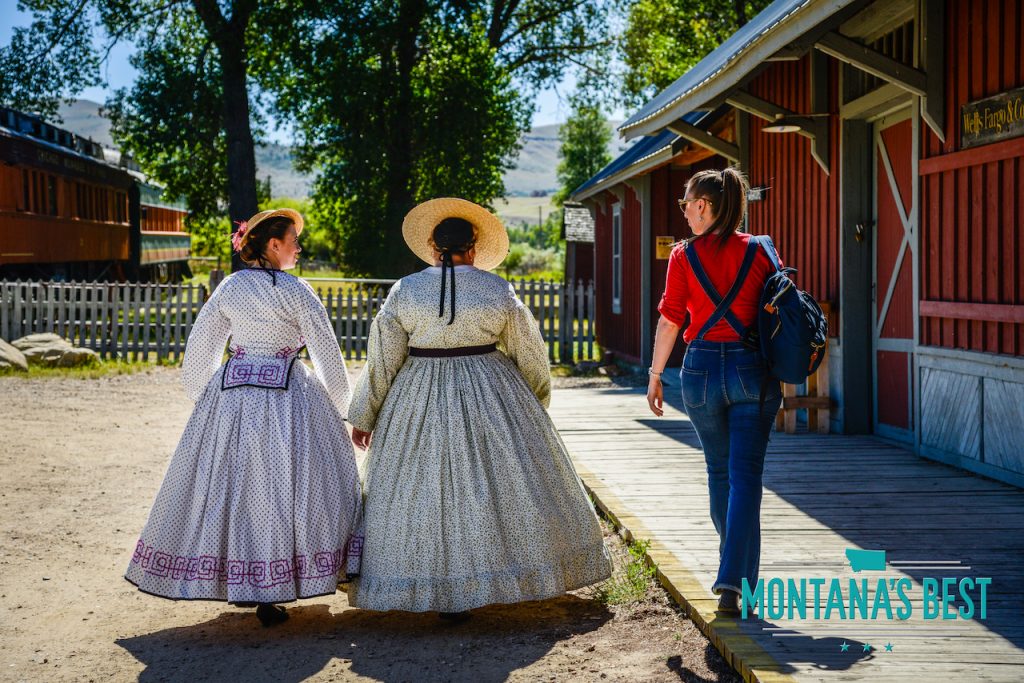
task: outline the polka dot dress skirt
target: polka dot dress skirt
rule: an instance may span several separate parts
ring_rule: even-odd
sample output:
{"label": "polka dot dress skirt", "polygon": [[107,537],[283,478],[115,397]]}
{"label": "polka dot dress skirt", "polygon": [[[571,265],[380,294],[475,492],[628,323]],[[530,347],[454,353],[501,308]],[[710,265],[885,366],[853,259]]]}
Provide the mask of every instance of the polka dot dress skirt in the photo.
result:
{"label": "polka dot dress skirt", "polygon": [[223,390],[219,370],[202,392],[176,450],[129,564],[126,578],[144,592],[172,599],[207,599],[237,602],[281,602],[333,593],[340,579],[358,572],[362,542],[357,533],[361,518],[361,490],[353,449],[341,417],[321,383],[298,361],[292,368],[287,390],[247,386]]}

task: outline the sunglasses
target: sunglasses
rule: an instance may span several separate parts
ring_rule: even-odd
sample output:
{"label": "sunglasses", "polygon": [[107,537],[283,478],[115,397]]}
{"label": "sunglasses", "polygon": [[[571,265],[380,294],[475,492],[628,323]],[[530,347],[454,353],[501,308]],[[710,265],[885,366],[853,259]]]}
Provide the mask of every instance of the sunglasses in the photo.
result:
{"label": "sunglasses", "polygon": [[680,209],[685,210],[687,204],[701,200],[706,201],[710,205],[712,204],[711,200],[704,197],[695,197],[697,198],[685,199],[678,199],[677,201]]}

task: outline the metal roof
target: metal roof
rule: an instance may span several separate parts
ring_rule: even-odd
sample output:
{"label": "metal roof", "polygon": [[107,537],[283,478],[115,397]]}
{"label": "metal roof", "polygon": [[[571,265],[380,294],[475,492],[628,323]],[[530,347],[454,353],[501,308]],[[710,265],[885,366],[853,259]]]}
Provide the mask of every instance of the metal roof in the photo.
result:
{"label": "metal roof", "polygon": [[619,127],[620,134],[627,139],[642,135],[654,135],[686,112],[707,108],[713,99],[724,94],[761,63],[845,7],[860,0],[776,0],[731,36],[690,70],[662,91]]}
{"label": "metal roof", "polygon": [[[577,199],[585,198],[596,185],[603,183],[631,168],[667,150],[670,152],[672,144],[679,136],[666,129],[657,134],[641,139],[580,186],[572,192],[572,196]],[[708,114],[704,112],[691,112],[681,118],[694,125]]]}

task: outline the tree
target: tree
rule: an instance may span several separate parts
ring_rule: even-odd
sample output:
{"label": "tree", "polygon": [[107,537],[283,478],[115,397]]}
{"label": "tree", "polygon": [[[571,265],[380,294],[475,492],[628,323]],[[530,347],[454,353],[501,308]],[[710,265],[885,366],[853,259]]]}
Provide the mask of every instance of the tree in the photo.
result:
{"label": "tree", "polygon": [[[130,90],[118,92],[109,104],[115,138],[123,150],[136,158],[143,169],[172,194],[187,199],[192,224],[213,221],[225,200],[231,222],[245,220],[256,212],[259,198],[254,149],[257,140],[250,103],[248,63],[252,56],[252,20],[260,8],[258,0],[25,0],[24,4],[35,16],[31,27],[15,30],[11,45],[0,53],[0,97],[6,103],[53,117],[60,95],[72,96],[88,86],[103,82],[98,71],[114,43],[122,39],[135,40],[144,47],[131,59],[141,76]],[[93,36],[99,30],[109,37],[106,45],[95,46]],[[52,73],[41,75],[43,67],[52,67]]]}
{"label": "tree", "polygon": [[569,99],[572,112],[567,122],[560,127],[558,135],[560,142],[559,155],[561,159],[557,168],[557,177],[561,187],[553,198],[554,203],[561,207],[572,192],[598,172],[612,160],[607,150],[612,134],[611,128],[605,118],[600,103],[588,88],[581,88]]}
{"label": "tree", "polygon": [[593,0],[467,0],[460,2],[409,0],[381,3],[340,0],[329,3],[311,2],[300,26],[290,32],[286,57],[266,69],[273,82],[288,82],[277,101],[278,113],[295,121],[298,132],[297,158],[304,169],[320,171],[314,188],[318,217],[339,229],[339,260],[354,274],[402,276],[418,265],[401,245],[401,222],[407,211],[419,201],[436,196],[457,195],[486,205],[503,193],[502,173],[513,163],[521,132],[527,128],[531,109],[530,88],[552,80],[602,42],[588,39],[603,26],[604,10]]}
{"label": "tree", "polygon": [[676,80],[733,33],[769,4],[771,0],[636,0],[628,10],[627,27],[620,40],[620,56],[626,67],[623,79],[623,97],[627,104],[636,105],[642,104]]}

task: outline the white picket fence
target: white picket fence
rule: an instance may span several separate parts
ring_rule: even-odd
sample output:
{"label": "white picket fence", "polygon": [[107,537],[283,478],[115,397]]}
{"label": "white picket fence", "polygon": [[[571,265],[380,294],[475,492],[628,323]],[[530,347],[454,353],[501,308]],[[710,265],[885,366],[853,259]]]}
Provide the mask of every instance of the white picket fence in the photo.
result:
{"label": "white picket fence", "polygon": [[[0,337],[8,341],[36,332],[54,332],[80,346],[95,350],[104,358],[139,360],[180,360],[195,318],[209,291],[204,285],[177,285],[16,281],[0,281]],[[560,282],[513,280],[515,291],[536,316],[549,350],[550,361],[568,363],[596,359],[594,320],[595,303],[593,283],[568,286]],[[309,279],[327,310],[346,360],[364,359],[370,324],[385,299],[392,280],[322,279]]]}

